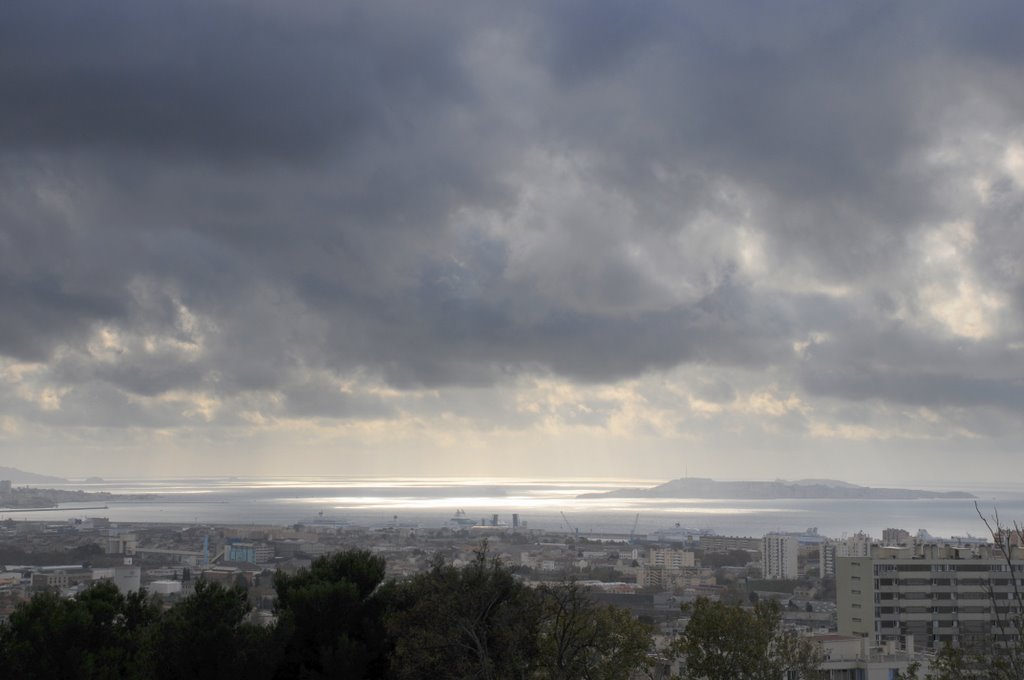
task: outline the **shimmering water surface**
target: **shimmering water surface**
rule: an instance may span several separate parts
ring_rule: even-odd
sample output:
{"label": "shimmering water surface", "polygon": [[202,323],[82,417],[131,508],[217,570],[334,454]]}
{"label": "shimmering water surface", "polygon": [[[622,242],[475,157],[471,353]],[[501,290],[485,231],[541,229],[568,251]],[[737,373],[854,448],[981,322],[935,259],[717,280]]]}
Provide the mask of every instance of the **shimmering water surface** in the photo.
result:
{"label": "shimmering water surface", "polygon": [[[70,483],[62,487],[125,494],[153,494],[145,500],[106,502],[106,510],[82,510],[82,504],[69,504],[54,512],[0,513],[0,518],[62,521],[80,516],[105,516],[114,521],[239,524],[293,524],[321,516],[369,527],[397,524],[436,527],[445,525],[458,508],[474,519],[490,518],[496,512],[507,523],[515,512],[532,528],[551,529],[564,528],[561,512],[582,532],[629,532],[638,513],[638,533],[642,534],[679,525],[731,535],[759,536],[770,531],[799,531],[816,526],[821,534],[836,537],[862,530],[878,538],[885,527],[899,527],[914,532],[922,528],[937,536],[985,535],[985,528],[975,511],[974,500],[771,500],[619,498],[579,499],[580,494],[629,487],[650,487],[665,480],[457,478],[414,478],[392,477],[334,478],[314,477],[266,478],[234,478],[121,479],[92,483]],[[975,494],[986,515],[997,509],[1004,521],[1024,520],[1024,492],[995,486],[958,488]]]}

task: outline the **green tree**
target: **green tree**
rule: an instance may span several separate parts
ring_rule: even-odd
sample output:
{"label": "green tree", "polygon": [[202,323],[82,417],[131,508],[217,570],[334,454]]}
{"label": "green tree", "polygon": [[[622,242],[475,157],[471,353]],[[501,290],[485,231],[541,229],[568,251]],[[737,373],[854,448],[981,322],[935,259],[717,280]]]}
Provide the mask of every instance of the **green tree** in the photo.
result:
{"label": "green tree", "polygon": [[388,629],[395,643],[391,663],[392,677],[411,680],[423,678],[478,678],[482,680],[522,679],[530,677],[537,660],[537,631],[540,621],[540,608],[537,594],[517,581],[508,568],[486,554],[486,545],[469,565],[459,568],[436,561],[431,569],[397,588],[388,620]]}
{"label": "green tree", "polygon": [[9,677],[26,678],[62,678],[109,679],[131,677],[136,673],[143,638],[148,627],[160,615],[157,606],[142,593],[123,596],[111,582],[101,581],[84,591],[76,598],[63,598],[54,593],[41,593],[17,608],[0,628],[0,657],[3,671]]}
{"label": "green tree", "polygon": [[673,651],[683,657],[685,668],[683,677],[695,680],[776,680],[785,677],[812,678],[821,663],[820,651],[810,642],[780,629],[781,611],[777,602],[760,600],[751,610],[699,598],[690,608],[690,619],[684,631],[674,644]]}
{"label": "green tree", "polygon": [[150,631],[146,676],[158,680],[212,680],[226,677],[269,678],[277,662],[273,631],[243,622],[249,609],[245,589],[227,588],[217,583],[201,580],[196,583],[194,592],[163,615]]}
{"label": "green tree", "polygon": [[286,639],[285,656],[277,675],[281,678],[361,678],[382,677],[386,669],[388,647],[383,619],[386,591],[377,592],[384,578],[385,561],[367,551],[348,551],[314,559],[310,568],[300,570],[294,575],[278,574],[275,578],[280,633]]}
{"label": "green tree", "polygon": [[636,620],[629,612],[619,608],[596,605],[587,592],[573,580],[560,585],[543,587],[539,591],[541,606],[541,621],[539,629],[538,677],[551,680],[617,680],[648,668],[652,641],[649,628]]}

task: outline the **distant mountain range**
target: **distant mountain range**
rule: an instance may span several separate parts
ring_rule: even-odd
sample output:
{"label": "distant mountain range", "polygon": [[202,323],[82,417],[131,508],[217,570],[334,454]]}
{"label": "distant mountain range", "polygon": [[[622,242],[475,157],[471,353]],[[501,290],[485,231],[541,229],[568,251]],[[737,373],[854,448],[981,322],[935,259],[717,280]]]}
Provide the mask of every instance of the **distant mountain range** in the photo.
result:
{"label": "distant mountain range", "polygon": [[9,480],[15,484],[32,484],[55,483],[65,483],[67,480],[57,477],[44,475],[23,471],[12,467],[0,466],[0,480]]}
{"label": "distant mountain range", "polygon": [[753,499],[872,499],[906,500],[927,499],[972,499],[977,497],[969,493],[956,491],[943,492],[896,488],[880,488],[861,486],[836,480],[820,479],[724,482],[706,478],[684,478],[674,480],[649,488],[627,488],[608,492],[582,494],[577,498],[680,498]]}

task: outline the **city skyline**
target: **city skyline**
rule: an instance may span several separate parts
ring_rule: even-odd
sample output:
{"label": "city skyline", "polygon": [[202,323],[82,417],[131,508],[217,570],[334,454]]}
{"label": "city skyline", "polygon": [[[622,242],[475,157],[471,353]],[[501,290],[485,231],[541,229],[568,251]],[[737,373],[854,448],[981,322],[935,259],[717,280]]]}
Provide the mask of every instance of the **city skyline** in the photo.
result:
{"label": "city skyline", "polygon": [[755,479],[826,477],[873,485],[995,483],[1016,473],[1024,424],[1024,185],[1023,8],[1012,4],[756,3],[343,3],[193,2],[161,7],[103,0],[85,5],[8,3],[0,16],[0,464],[60,476],[207,474],[383,474]]}

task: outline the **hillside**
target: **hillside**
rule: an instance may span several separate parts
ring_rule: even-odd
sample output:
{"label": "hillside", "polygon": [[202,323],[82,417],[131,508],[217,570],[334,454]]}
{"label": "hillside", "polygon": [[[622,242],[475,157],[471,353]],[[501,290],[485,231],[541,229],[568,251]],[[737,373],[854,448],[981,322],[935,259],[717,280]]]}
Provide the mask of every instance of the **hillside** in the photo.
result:
{"label": "hillside", "polygon": [[28,472],[12,467],[0,466],[0,480],[9,480],[15,484],[57,484],[64,483],[68,480],[58,477],[45,475]]}

